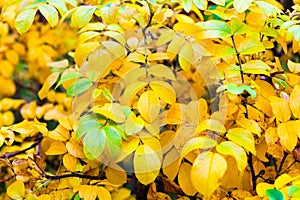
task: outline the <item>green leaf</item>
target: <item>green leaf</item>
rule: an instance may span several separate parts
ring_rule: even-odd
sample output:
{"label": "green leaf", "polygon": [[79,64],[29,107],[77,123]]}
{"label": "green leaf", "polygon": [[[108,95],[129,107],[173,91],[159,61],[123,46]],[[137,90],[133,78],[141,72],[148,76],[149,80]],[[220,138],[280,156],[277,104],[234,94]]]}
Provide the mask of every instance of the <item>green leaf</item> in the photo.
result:
{"label": "green leaf", "polygon": [[238,48],[238,52],[242,55],[251,54],[257,53],[265,50],[265,48],[263,44],[261,42],[251,38],[247,38],[241,42]]}
{"label": "green leaf", "polygon": [[92,81],[90,81],[90,80],[86,78],[82,78],[70,85],[66,92],[67,96],[75,96],[79,94],[80,94],[88,89],[93,85]]}
{"label": "green leaf", "polygon": [[82,137],[84,135],[89,131],[96,128],[100,128],[104,125],[99,122],[97,116],[92,114],[87,114],[89,115],[83,115],[85,116],[81,117],[79,123],[78,128],[75,133],[76,135],[76,139],[78,139]]}
{"label": "green leaf", "polygon": [[122,146],[122,140],[121,136],[119,132],[115,127],[111,126],[106,126],[101,129],[106,133],[106,139],[107,143],[106,144],[108,148],[109,153],[112,158],[115,158],[120,154]]}
{"label": "green leaf", "polygon": [[192,8],[192,0],[182,0],[182,6],[184,10],[188,13],[189,13]]}
{"label": "green leaf", "polygon": [[245,12],[250,6],[252,2],[252,0],[242,0],[244,1],[238,0],[234,0],[234,1],[233,5],[236,10],[240,13]]}
{"label": "green leaf", "polygon": [[296,185],[292,185],[288,187],[288,194],[289,196],[293,196],[297,194],[297,196],[298,194],[300,198],[300,187]]}
{"label": "green leaf", "polygon": [[251,96],[251,97],[255,98],[256,97],[256,93],[255,92],[250,86],[246,85],[239,86],[233,83],[230,83],[226,85],[226,88],[229,93],[237,95],[241,94],[245,91],[247,91]]}
{"label": "green leaf", "polygon": [[54,7],[44,4],[40,4],[42,5],[39,5],[39,10],[41,13],[45,18],[48,22],[51,28],[52,26],[52,28],[57,25],[59,19],[58,12]]}
{"label": "green leaf", "polygon": [[72,16],[72,23],[76,26],[80,28],[88,24],[89,21],[91,20],[94,13],[97,8],[96,6],[80,6],[78,7],[77,7],[75,12]]}
{"label": "green leaf", "polygon": [[22,34],[28,31],[34,20],[35,14],[36,14],[36,10],[32,9],[28,9],[21,12],[17,17],[15,21],[15,26],[17,30],[20,34]]}
{"label": "green leaf", "polygon": [[153,5],[157,5],[157,4],[156,0],[149,0],[147,1]]}
{"label": "green leaf", "polygon": [[200,31],[197,35],[201,38],[226,38],[232,35],[231,32],[230,28],[228,24],[224,22],[216,20],[211,20],[209,21],[196,23],[197,26],[203,30],[203,32]]}
{"label": "green leaf", "polygon": [[79,78],[83,76],[80,72],[71,72],[66,75],[60,78],[60,79],[55,88],[55,89],[59,87],[59,86],[65,82],[74,78]]}
{"label": "green leaf", "polygon": [[193,2],[196,6],[198,8],[201,10],[206,10],[207,8],[208,3],[207,0],[193,0]]}
{"label": "green leaf", "polygon": [[269,199],[270,200],[284,200],[284,197],[282,193],[281,192],[281,191],[274,189],[268,189],[267,191],[266,189],[266,194]]}
{"label": "green leaf", "polygon": [[231,34],[233,35],[237,35],[246,33],[250,31],[251,31],[251,27],[250,27],[236,18],[232,18],[231,21]]}
{"label": "green leaf", "polygon": [[88,131],[88,132],[84,137],[83,141],[83,145],[86,152],[87,152],[94,158],[96,158],[101,155],[104,149],[106,141],[106,134],[103,129],[95,128]]}

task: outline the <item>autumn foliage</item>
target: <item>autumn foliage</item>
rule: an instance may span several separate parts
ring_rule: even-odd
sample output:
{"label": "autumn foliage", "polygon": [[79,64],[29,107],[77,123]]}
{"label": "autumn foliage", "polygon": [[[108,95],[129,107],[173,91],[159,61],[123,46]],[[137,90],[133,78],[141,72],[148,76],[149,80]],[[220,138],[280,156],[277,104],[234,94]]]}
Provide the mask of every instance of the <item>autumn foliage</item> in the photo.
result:
{"label": "autumn foliage", "polygon": [[253,200],[264,199],[279,200],[300,198],[300,59],[299,55],[300,33],[300,7],[297,0],[288,11],[276,0],[145,0],[141,1],[129,0],[1,0],[0,5],[0,189],[1,199],[49,200],[54,199],[116,200],[143,199],[240,199]]}

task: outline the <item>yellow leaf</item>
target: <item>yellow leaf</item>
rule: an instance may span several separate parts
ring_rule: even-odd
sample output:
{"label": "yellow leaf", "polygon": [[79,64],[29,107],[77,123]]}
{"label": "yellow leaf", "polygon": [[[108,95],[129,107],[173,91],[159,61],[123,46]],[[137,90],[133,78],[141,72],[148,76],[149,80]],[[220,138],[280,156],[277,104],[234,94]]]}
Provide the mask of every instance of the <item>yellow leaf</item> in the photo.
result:
{"label": "yellow leaf", "polygon": [[290,151],[293,151],[297,143],[298,137],[299,134],[300,136],[300,121],[298,120],[294,121],[289,121],[285,123],[280,123],[277,128],[277,133],[280,139],[280,142],[282,146],[286,149]]}
{"label": "yellow leaf", "polygon": [[192,44],[190,43],[186,43],[182,48],[179,53],[178,60],[180,67],[185,71],[191,70],[190,69],[190,68],[192,64],[191,64],[193,60],[193,53]]}
{"label": "yellow leaf", "polygon": [[208,119],[204,121],[199,124],[197,128],[197,132],[201,132],[205,130],[209,130],[221,133],[225,133],[226,131],[226,129],[223,124],[222,125],[219,121],[212,119]]}
{"label": "yellow leaf", "polygon": [[11,79],[2,77],[1,75],[0,77],[0,85],[4,86],[6,87],[1,87],[0,94],[0,95],[7,96],[12,96],[14,95],[16,91],[16,87],[14,83]]}
{"label": "yellow leaf", "polygon": [[197,192],[197,191],[193,186],[192,182],[191,181],[191,173],[192,165],[188,163],[184,162],[185,163],[182,163],[179,169],[178,176],[178,181],[180,186],[184,192],[186,194],[190,196],[194,196]]}
{"label": "yellow leaf", "polygon": [[251,132],[250,131],[243,128],[232,128],[234,129],[230,129],[226,135],[228,139],[234,142],[243,147],[247,150],[256,155],[255,144],[254,138]]}
{"label": "yellow leaf", "polygon": [[158,117],[160,110],[160,103],[158,95],[153,91],[149,90],[148,90],[141,95],[138,101],[138,109],[141,115],[147,122],[151,122],[156,118]]}
{"label": "yellow leaf", "polygon": [[68,130],[61,125],[59,124],[53,131],[49,131],[48,136],[54,139],[55,140],[63,141],[67,141],[70,137],[70,135],[69,130]]}
{"label": "yellow leaf", "polygon": [[134,167],[134,171],[137,178],[142,184],[147,185],[154,181],[158,175],[161,166],[161,162],[158,156],[154,150],[148,146],[146,145],[140,145],[136,150],[133,161]]}
{"label": "yellow leaf", "polygon": [[75,62],[80,66],[84,63],[87,57],[99,44],[98,42],[89,42],[85,43],[76,48],[74,55]]}
{"label": "yellow leaf", "polygon": [[36,200],[51,200],[51,199],[50,195],[46,194],[41,194],[43,195],[38,196]]}
{"label": "yellow leaf", "polygon": [[168,60],[169,58],[167,54],[168,53],[154,53],[150,54],[147,58],[148,61],[152,61],[163,60]]}
{"label": "yellow leaf", "polygon": [[292,60],[288,60],[287,65],[289,69],[292,73],[296,74],[300,72],[300,63],[296,63],[291,61]]}
{"label": "yellow leaf", "polygon": [[83,151],[83,147],[81,143],[77,142],[75,139],[71,138],[66,144],[66,147],[68,151],[68,153],[77,158],[85,158],[85,155]]}
{"label": "yellow leaf", "polygon": [[70,172],[75,172],[76,170],[77,162],[77,158],[76,158],[68,153],[64,155],[63,160],[63,164],[67,170],[72,171]]}
{"label": "yellow leaf", "polygon": [[286,122],[290,119],[291,115],[290,107],[289,106],[288,101],[282,98],[276,97],[277,96],[273,96],[269,98],[272,109],[275,116],[280,122]]}
{"label": "yellow leaf", "polygon": [[238,168],[238,170],[242,173],[246,167],[247,165],[247,157],[246,153],[243,148],[236,144],[230,141],[225,141],[216,146],[216,150],[220,153],[225,155],[229,155],[234,157],[236,161]]}
{"label": "yellow leaf", "polygon": [[[134,98],[139,91],[147,85],[147,83],[146,82],[142,82],[138,81],[136,82],[135,82],[131,84],[125,89],[124,94],[120,99],[120,102],[125,105],[130,106],[132,103],[133,98]],[[134,75],[136,75],[135,73]]]}
{"label": "yellow leaf", "polygon": [[136,117],[134,113],[131,113],[126,120],[125,125],[125,130],[126,134],[131,135],[135,134],[139,132],[143,129],[144,125],[144,122],[142,118],[138,117]]}
{"label": "yellow leaf", "polygon": [[217,153],[209,152],[204,152],[200,154],[199,154],[194,163],[193,164],[191,172],[191,177],[192,183],[196,190],[203,195],[205,199],[209,199],[213,192],[218,188],[220,179],[222,178],[227,168],[227,163],[224,157]]}
{"label": "yellow leaf", "polygon": [[149,74],[160,77],[162,77],[172,80],[176,80],[176,78],[173,72],[170,68],[165,65],[161,64],[157,64],[150,66],[148,70],[147,68]]}
{"label": "yellow leaf", "polygon": [[261,197],[267,196],[266,195],[266,190],[270,189],[274,189],[274,186],[270,184],[262,182],[263,183],[258,183],[256,189],[257,194]]}
{"label": "yellow leaf", "polygon": [[151,89],[158,95],[160,99],[166,103],[173,105],[175,104],[176,100],[176,94],[173,87],[169,84],[167,82],[161,81],[152,81],[150,84]]}
{"label": "yellow leaf", "polygon": [[199,136],[201,137],[196,137],[189,140],[188,141],[182,148],[181,151],[181,158],[185,157],[187,154],[196,149],[210,149],[217,145],[217,142],[214,140],[205,136]]}
{"label": "yellow leaf", "polygon": [[121,185],[127,182],[127,175],[123,168],[122,168],[118,165],[114,164],[116,165],[108,166],[105,172],[107,180],[111,183],[117,185]]}
{"label": "yellow leaf", "polygon": [[94,106],[92,109],[94,112],[102,115],[118,123],[124,123],[126,119],[125,120],[125,115],[123,111],[123,109],[121,105],[117,103],[107,103],[102,106]]}
{"label": "yellow leaf", "polygon": [[50,89],[56,82],[59,76],[59,74],[60,73],[57,72],[53,73],[47,77],[47,78],[43,84],[42,88],[41,89],[38,93],[39,98],[42,99],[46,98],[48,95],[48,93]]}
{"label": "yellow leaf", "polygon": [[53,62],[49,62],[45,63],[47,64],[47,66],[55,68],[67,68],[69,65],[69,61],[67,59],[63,59],[63,60]]}
{"label": "yellow leaf", "polygon": [[53,142],[52,142],[49,148],[45,153],[47,155],[58,155],[65,154],[67,151],[66,147],[64,143],[60,141],[55,141]]}
{"label": "yellow leaf", "polygon": [[129,199],[131,191],[132,190],[123,187],[119,189],[111,194],[113,200],[131,200]]}
{"label": "yellow leaf", "polygon": [[261,135],[261,128],[260,128],[258,123],[255,121],[251,119],[248,119],[244,117],[240,118],[239,117],[236,121],[237,124],[243,128],[244,128],[259,136]]}
{"label": "yellow leaf", "polygon": [[120,155],[116,160],[115,162],[119,162],[123,160],[133,152],[135,151],[139,144],[140,140],[138,138],[135,138],[131,139],[128,143],[124,142],[123,143],[122,150]]}
{"label": "yellow leaf", "polygon": [[180,153],[174,148],[172,148],[166,155],[163,161],[162,169],[164,174],[167,176],[169,180],[173,181],[177,175],[179,169],[180,163],[181,165]]}
{"label": "yellow leaf", "polygon": [[276,189],[280,189],[290,183],[293,179],[290,175],[286,174],[283,174],[281,175],[277,178],[276,179],[274,183],[274,185]]}
{"label": "yellow leaf", "polygon": [[173,60],[175,57],[179,52],[182,46],[185,42],[185,38],[178,35],[176,35],[173,39],[168,46],[167,51],[168,55],[171,60]]}
{"label": "yellow leaf", "polygon": [[290,95],[289,102],[290,107],[294,117],[299,118],[300,118],[300,101],[299,97],[300,95],[300,86],[298,85],[296,85]]}
{"label": "yellow leaf", "polygon": [[6,60],[2,60],[1,62],[0,60],[0,64],[2,67],[1,72],[0,72],[2,76],[6,78],[10,78],[13,73],[14,69],[14,67],[10,62]]}
{"label": "yellow leaf", "polygon": [[8,196],[13,199],[18,200],[20,200],[24,198],[25,196],[25,187],[23,182],[19,180],[16,180],[15,182],[8,186],[7,191]]}
{"label": "yellow leaf", "polygon": [[111,196],[109,191],[103,187],[99,186],[89,185],[81,185],[74,187],[73,193],[74,191],[74,193],[78,192],[80,197],[84,199],[85,200],[95,200],[98,196],[99,200],[111,200]]}
{"label": "yellow leaf", "polygon": [[30,121],[25,120],[17,124],[15,124],[9,127],[10,130],[17,132],[23,135],[28,135],[28,136],[37,134],[39,131],[35,125],[35,123],[31,121]]}

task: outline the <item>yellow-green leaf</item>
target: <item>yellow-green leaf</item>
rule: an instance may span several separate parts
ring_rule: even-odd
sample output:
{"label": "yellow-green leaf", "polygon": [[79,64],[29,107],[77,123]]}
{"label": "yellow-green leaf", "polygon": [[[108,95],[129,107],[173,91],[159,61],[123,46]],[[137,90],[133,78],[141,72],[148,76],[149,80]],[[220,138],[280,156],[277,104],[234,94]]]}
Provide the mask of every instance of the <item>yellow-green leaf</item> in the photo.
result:
{"label": "yellow-green leaf", "polygon": [[295,74],[300,72],[300,63],[296,63],[291,61],[292,60],[288,60],[287,65],[289,69],[292,73],[296,73]]}
{"label": "yellow-green leaf", "polygon": [[36,10],[32,9],[28,9],[21,12],[17,17],[15,21],[15,26],[17,30],[20,34],[22,34],[28,31],[34,20],[35,14],[36,14]]}
{"label": "yellow-green leaf", "polygon": [[251,54],[257,53],[265,50],[265,48],[263,44],[259,41],[252,38],[245,38],[240,44],[238,48],[238,52],[242,55]]}
{"label": "yellow-green leaf", "polygon": [[86,6],[80,6],[76,8],[75,12],[72,16],[72,23],[76,26],[80,28],[88,24],[89,21],[91,20],[94,13],[97,8],[97,6],[88,6],[84,5]]}
{"label": "yellow-green leaf", "polygon": [[243,147],[247,150],[256,155],[255,144],[254,138],[251,132],[250,131],[243,128],[232,128],[234,129],[230,129],[226,135],[228,139],[234,142]]}
{"label": "yellow-green leaf", "polygon": [[193,2],[196,6],[198,8],[201,10],[206,10],[207,8],[208,3],[207,0],[193,0]]}
{"label": "yellow-green leaf", "polygon": [[238,168],[240,172],[243,172],[244,170],[247,165],[247,157],[246,153],[243,148],[236,144],[230,141],[225,141],[216,146],[216,150],[220,153],[225,155],[229,155],[234,157],[237,163]]}
{"label": "yellow-green leaf", "polygon": [[143,129],[144,125],[144,121],[139,117],[140,116],[136,117],[135,113],[132,112],[128,117],[126,120],[125,125],[125,130],[126,134],[131,135],[135,134],[139,132]]}
{"label": "yellow-green leaf", "polygon": [[160,110],[160,103],[158,95],[153,91],[149,90],[148,90],[141,95],[138,101],[138,109],[141,115],[146,121],[151,122],[157,117],[158,117]]}
{"label": "yellow-green leaf", "polygon": [[158,175],[161,166],[161,162],[158,155],[156,153],[153,149],[146,145],[140,145],[136,150],[133,161],[134,167],[134,171],[137,178],[142,184],[147,185],[154,181]]}
{"label": "yellow-green leaf", "polygon": [[8,186],[7,191],[7,195],[11,198],[15,200],[20,200],[24,198],[25,196],[25,187],[23,182],[19,180],[16,180],[16,181],[12,183],[12,184]]}
{"label": "yellow-green leaf", "polygon": [[210,149],[217,145],[217,142],[214,140],[210,138],[203,136],[199,136],[201,137],[196,137],[191,139],[182,147],[181,152],[181,156],[182,158],[188,154],[190,152],[196,149]]}
{"label": "yellow-green leaf", "polygon": [[290,95],[289,102],[290,108],[292,112],[294,117],[299,118],[300,118],[300,98],[299,100],[300,94],[300,86],[298,85],[296,85]]}
{"label": "yellow-green leaf", "polygon": [[270,76],[269,70],[270,72],[271,70],[271,68],[264,62],[260,60],[252,60],[250,61],[249,61],[242,66],[243,70],[244,73],[255,74],[263,74],[269,76]]}
{"label": "yellow-green leaf", "polygon": [[148,84],[146,82],[142,82],[138,81],[136,82],[135,82],[129,85],[125,90],[123,95],[120,99],[121,102],[125,105],[126,105],[130,106],[132,102],[133,99],[138,92]]}
{"label": "yellow-green leaf", "polygon": [[290,175],[286,174],[283,174],[281,175],[277,178],[276,179],[274,183],[274,185],[276,189],[280,189],[290,183],[293,179]]}
{"label": "yellow-green leaf", "polygon": [[123,111],[123,107],[120,104],[116,103],[107,103],[102,106],[98,105],[99,106],[94,106],[92,109],[94,112],[102,115],[118,123],[122,123],[126,121],[125,115]]}
{"label": "yellow-green leaf", "polygon": [[180,187],[181,187],[185,194],[189,195],[190,196],[194,196],[197,192],[197,191],[193,186],[192,182],[191,181],[191,173],[192,165],[188,163],[184,162],[185,163],[182,163],[179,169],[178,174],[178,182]]}
{"label": "yellow-green leaf", "polygon": [[225,6],[225,0],[209,0],[212,2],[216,4],[221,6]]}
{"label": "yellow-green leaf", "polygon": [[48,22],[51,28],[52,27],[53,27],[57,25],[59,19],[58,12],[55,8],[49,5],[45,4],[40,4],[39,6],[39,10],[41,13],[45,18]]}
{"label": "yellow-green leaf", "polygon": [[289,106],[288,101],[282,98],[276,97],[277,96],[273,96],[269,98],[272,109],[273,112],[276,118],[281,122],[286,122],[290,119],[291,115],[290,107]]}
{"label": "yellow-green leaf", "polygon": [[172,80],[176,80],[176,78],[173,72],[170,68],[165,65],[161,64],[156,64],[151,66],[149,67],[151,68],[147,69],[149,74],[160,77],[166,78]]}
{"label": "yellow-green leaf", "polygon": [[227,163],[224,157],[221,155],[217,153],[209,152],[204,152],[200,154],[199,154],[195,161],[194,161],[191,172],[191,177],[192,183],[196,190],[203,195],[204,195],[204,199],[209,199],[213,192],[217,189],[220,184],[220,180],[223,176],[227,168]]}
{"label": "yellow-green leaf", "polygon": [[266,191],[269,189],[274,189],[274,186],[270,184],[262,182],[263,183],[258,183],[256,189],[256,193],[257,191],[258,196],[262,197],[266,196]]}
{"label": "yellow-green leaf", "polygon": [[167,43],[173,39],[174,36],[175,38],[176,32],[174,30],[170,29],[164,29],[163,31],[156,42],[156,46],[161,46]]}
{"label": "yellow-green leaf", "polygon": [[192,8],[192,0],[182,0],[182,6],[184,10],[188,13],[189,13]]}

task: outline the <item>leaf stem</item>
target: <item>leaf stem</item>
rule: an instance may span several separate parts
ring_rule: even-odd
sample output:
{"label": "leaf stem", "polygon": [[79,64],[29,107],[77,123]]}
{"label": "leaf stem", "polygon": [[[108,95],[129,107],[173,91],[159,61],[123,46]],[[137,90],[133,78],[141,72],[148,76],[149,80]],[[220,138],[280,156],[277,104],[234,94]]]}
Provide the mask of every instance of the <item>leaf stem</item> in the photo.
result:
{"label": "leaf stem", "polygon": [[251,175],[252,185],[252,189],[255,190],[256,188],[256,181],[257,177],[256,177],[254,168],[253,163],[252,154],[253,153],[249,152],[248,157],[248,164],[250,168]]}

